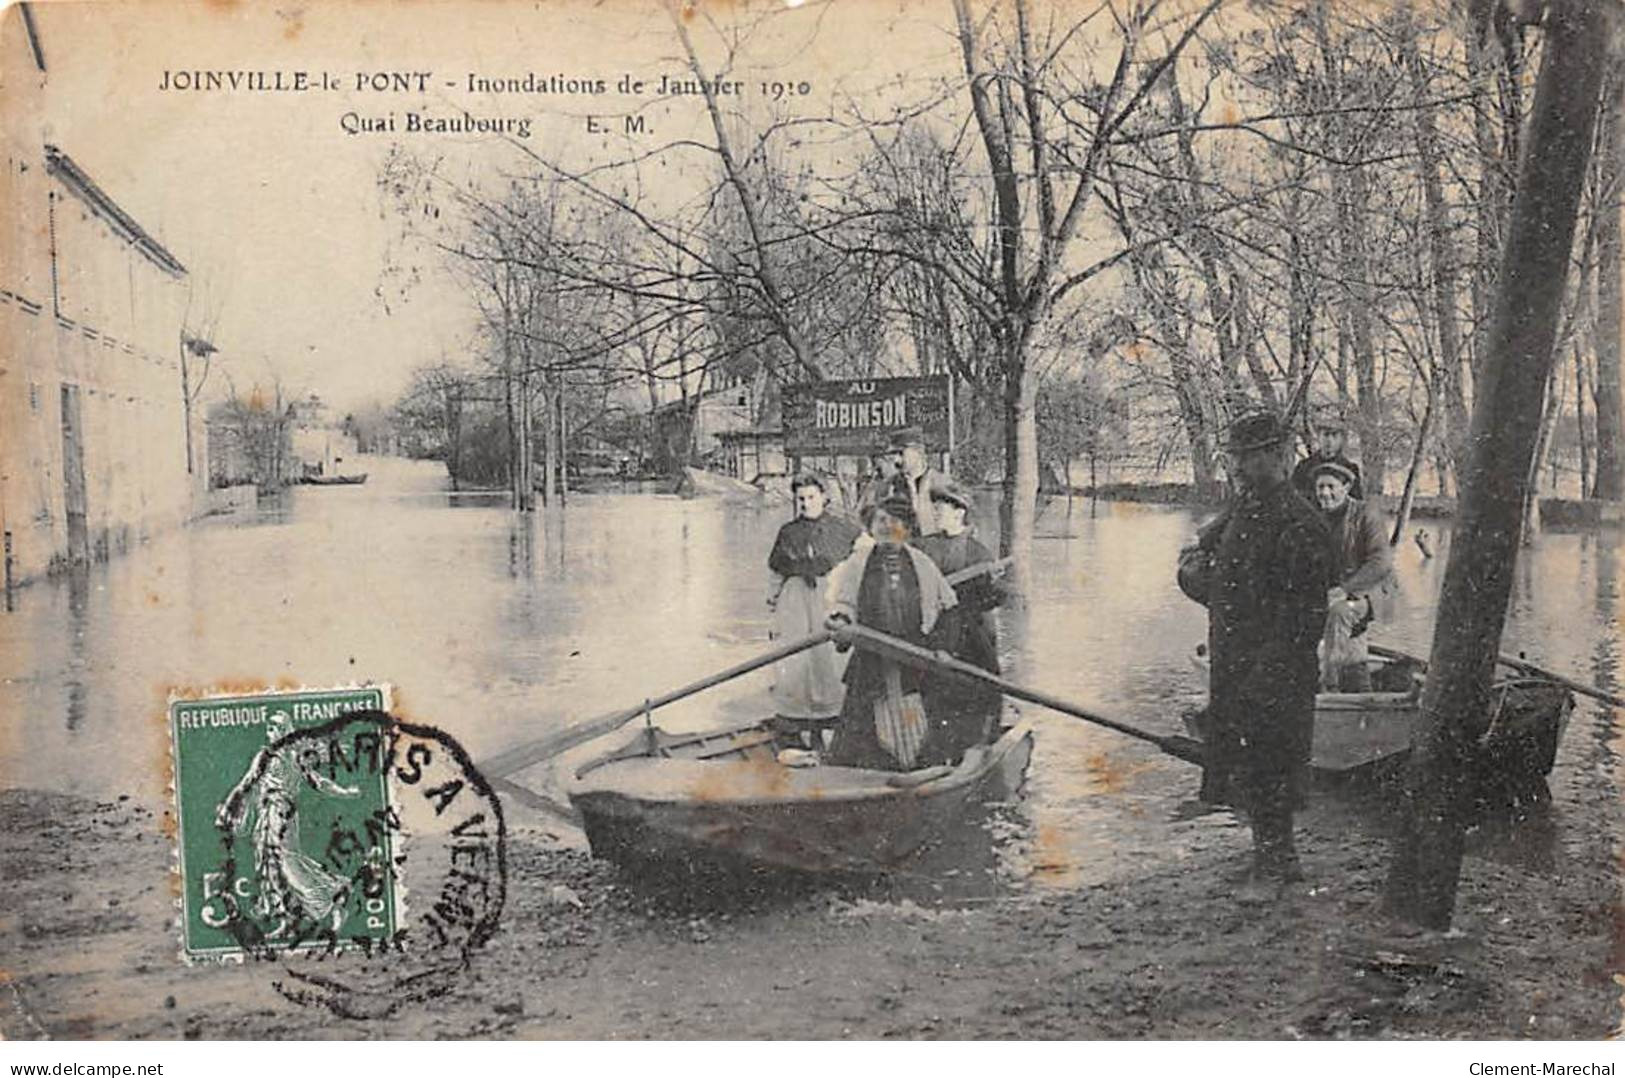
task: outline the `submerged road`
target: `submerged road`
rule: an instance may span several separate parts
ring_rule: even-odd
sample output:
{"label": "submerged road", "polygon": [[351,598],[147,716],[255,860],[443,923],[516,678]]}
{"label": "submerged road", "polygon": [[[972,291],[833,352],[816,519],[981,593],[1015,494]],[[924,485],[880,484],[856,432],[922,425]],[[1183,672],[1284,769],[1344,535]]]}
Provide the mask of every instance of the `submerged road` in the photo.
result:
{"label": "submerged road", "polygon": [[[766,553],[789,509],[647,493],[575,495],[566,507],[516,517],[500,495],[450,493],[437,465],[377,458],[356,465],[371,475],[364,487],[298,488],[251,510],[162,535],[120,560],[18,591],[0,626],[0,784],[111,799],[122,793],[155,810],[168,803],[165,701],[173,687],[389,682],[398,713],[447,729],[478,758],[746,659],[767,647]],[[1174,557],[1195,526],[1188,510],[1080,500],[1051,502],[1040,517],[1032,600],[1025,620],[1003,614],[1007,669],[1015,680],[1153,731],[1179,733],[1181,711],[1201,702],[1206,684],[1189,657],[1205,635],[1204,614],[1173,585]],[[1169,816],[1197,785],[1193,767],[1108,731],[1034,709],[1040,727],[1017,871],[1039,885],[1069,887],[1120,879],[1211,846],[1244,846],[1246,836],[1227,816],[1175,823]],[[1611,689],[1618,686],[1621,535],[1544,533],[1520,564],[1506,650]],[[1431,630],[1430,607],[1448,548],[1448,531],[1429,521],[1439,555],[1428,562],[1409,540],[1396,551],[1404,595],[1381,641],[1425,654]],[[673,707],[661,721],[691,727],[765,707],[765,680],[745,679]],[[1582,700],[1559,756],[1557,786],[1565,768],[1594,765],[1600,740],[1620,749],[1610,710]],[[545,765],[520,776],[531,785],[557,788]]]}

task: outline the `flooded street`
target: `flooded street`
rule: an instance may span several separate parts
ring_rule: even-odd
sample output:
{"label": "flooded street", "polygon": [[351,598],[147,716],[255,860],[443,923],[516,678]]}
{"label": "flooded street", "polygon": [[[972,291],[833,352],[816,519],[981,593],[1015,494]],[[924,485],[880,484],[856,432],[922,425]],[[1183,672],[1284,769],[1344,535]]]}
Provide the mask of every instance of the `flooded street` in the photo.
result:
{"label": "flooded street", "polygon": [[[373,458],[364,487],[298,488],[246,512],[197,522],[88,572],[19,590],[0,622],[0,711],[6,715],[0,784],[111,800],[122,793],[157,811],[168,803],[165,701],[174,688],[388,682],[399,714],[448,730],[478,759],[576,720],[617,709],[760,652],[768,639],[766,551],[789,509],[647,493],[573,495],[567,507],[518,518],[499,494],[452,494],[435,464]],[[1033,602],[1025,629],[1004,615],[1007,668],[1014,679],[1160,733],[1180,731],[1180,713],[1203,699],[1206,679],[1190,660],[1205,631],[1204,615],[1173,586],[1174,557],[1195,526],[1189,510],[1081,500],[1052,502],[1040,517]],[[1025,812],[1031,827],[1030,868],[1037,882],[1066,888],[1145,871],[1212,844],[1242,847],[1246,834],[1225,816],[1174,824],[1169,815],[1196,788],[1196,770],[1115,733],[1033,709],[1039,736]],[[1615,687],[1619,660],[1619,535],[1544,533],[1520,564],[1506,649],[1603,687]],[[1380,629],[1381,642],[1426,654],[1431,626],[1429,609],[1447,553],[1446,529],[1429,520],[1438,556],[1426,561],[1409,539],[1396,552],[1404,592],[1393,624]],[[659,721],[691,727],[766,708],[766,680],[757,675],[666,710]],[[1614,736],[1607,709],[1582,700],[1560,751],[1554,788]],[[521,776],[528,785],[559,791],[545,764]]]}

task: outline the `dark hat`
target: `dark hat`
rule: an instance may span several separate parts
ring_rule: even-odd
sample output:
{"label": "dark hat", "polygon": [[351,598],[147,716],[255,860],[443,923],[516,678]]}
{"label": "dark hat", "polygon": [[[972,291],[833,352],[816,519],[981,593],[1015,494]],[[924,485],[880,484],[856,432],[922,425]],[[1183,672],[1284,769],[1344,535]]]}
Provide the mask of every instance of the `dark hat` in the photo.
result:
{"label": "dark hat", "polygon": [[827,494],[828,489],[822,476],[812,471],[804,471],[797,474],[791,481],[790,488],[792,493],[804,487],[816,487]]}
{"label": "dark hat", "polygon": [[1316,409],[1312,418],[1312,425],[1316,430],[1339,431],[1346,431],[1347,425],[1341,409],[1334,405],[1325,405]]}
{"label": "dark hat", "polygon": [[909,426],[898,430],[891,435],[890,442],[892,449],[899,450],[911,445],[916,445],[923,448],[926,444],[924,432],[918,427]]}
{"label": "dark hat", "polygon": [[940,501],[951,503],[969,511],[973,508],[973,501],[970,493],[958,480],[948,479],[932,485],[930,496],[933,502]]}
{"label": "dark hat", "polygon": [[893,488],[879,502],[877,507],[892,517],[906,524],[911,533],[919,530],[913,501],[903,490]]}
{"label": "dark hat", "polygon": [[1235,420],[1228,429],[1226,449],[1232,453],[1266,448],[1277,445],[1287,440],[1289,434],[1276,414],[1267,410],[1247,414]]}
{"label": "dark hat", "polygon": [[1313,469],[1312,476],[1317,479],[1323,475],[1329,475],[1338,479],[1347,487],[1352,487],[1356,478],[1354,472],[1336,459],[1320,461]]}

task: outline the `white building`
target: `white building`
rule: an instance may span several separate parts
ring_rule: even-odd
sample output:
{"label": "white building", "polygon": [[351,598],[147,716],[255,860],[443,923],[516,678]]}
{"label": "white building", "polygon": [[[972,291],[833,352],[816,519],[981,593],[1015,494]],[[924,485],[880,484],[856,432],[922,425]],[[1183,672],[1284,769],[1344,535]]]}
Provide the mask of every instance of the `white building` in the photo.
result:
{"label": "white building", "polygon": [[7,584],[17,584],[67,563],[110,556],[155,531],[185,521],[204,485],[201,423],[196,421],[189,462],[179,349],[185,298],[185,268],[62,149],[45,143],[43,124],[49,115],[48,56],[29,5],[17,3],[0,14],[0,67],[6,83],[0,122],[6,157],[0,192],[5,207],[0,246],[8,255],[0,266],[0,517]]}

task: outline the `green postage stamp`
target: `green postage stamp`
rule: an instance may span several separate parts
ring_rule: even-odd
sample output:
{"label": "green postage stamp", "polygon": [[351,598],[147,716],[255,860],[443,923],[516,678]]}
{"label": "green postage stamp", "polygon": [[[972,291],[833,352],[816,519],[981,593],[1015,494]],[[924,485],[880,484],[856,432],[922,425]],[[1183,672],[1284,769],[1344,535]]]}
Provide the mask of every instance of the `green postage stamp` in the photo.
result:
{"label": "green postage stamp", "polygon": [[379,730],[346,720],[357,712],[384,713],[389,705],[387,686],[313,690],[170,700],[183,952],[188,959],[220,958],[312,948],[386,948],[396,939],[403,914],[396,870],[400,828]]}

